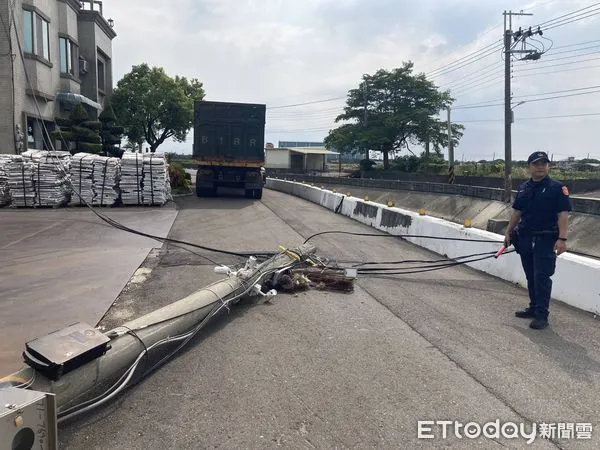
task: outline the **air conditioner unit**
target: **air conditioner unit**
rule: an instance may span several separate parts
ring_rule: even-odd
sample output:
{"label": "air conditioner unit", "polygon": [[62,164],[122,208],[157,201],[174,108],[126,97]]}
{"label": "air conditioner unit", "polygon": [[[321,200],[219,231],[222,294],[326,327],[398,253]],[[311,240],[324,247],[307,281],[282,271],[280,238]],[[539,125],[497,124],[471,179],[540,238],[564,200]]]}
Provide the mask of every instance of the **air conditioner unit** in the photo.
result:
{"label": "air conditioner unit", "polygon": [[84,74],[88,73],[88,61],[84,59],[79,59],[79,71]]}

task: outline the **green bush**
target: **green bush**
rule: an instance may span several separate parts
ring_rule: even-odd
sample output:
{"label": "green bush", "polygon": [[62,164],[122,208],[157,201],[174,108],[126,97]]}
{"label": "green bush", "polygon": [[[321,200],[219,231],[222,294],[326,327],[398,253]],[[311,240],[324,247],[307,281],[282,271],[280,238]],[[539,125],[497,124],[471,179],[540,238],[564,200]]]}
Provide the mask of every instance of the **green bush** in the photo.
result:
{"label": "green bush", "polygon": [[190,189],[191,185],[191,176],[185,171],[184,167],[180,164],[170,164],[169,167],[169,172],[170,182],[172,189]]}

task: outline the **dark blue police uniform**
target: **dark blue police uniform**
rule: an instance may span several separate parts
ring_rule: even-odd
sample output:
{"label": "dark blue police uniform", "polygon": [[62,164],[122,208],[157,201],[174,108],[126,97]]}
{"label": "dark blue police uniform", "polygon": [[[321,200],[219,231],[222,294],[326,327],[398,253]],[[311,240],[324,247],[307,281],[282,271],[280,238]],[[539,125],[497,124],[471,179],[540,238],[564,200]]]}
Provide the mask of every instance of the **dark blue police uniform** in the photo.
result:
{"label": "dark blue police uniform", "polygon": [[537,320],[547,321],[548,317],[552,286],[551,276],[555,273],[556,257],[554,247],[559,235],[558,220],[558,213],[572,210],[567,188],[561,183],[547,177],[537,183],[531,179],[520,186],[517,195],[513,204],[513,208],[521,212],[521,219],[514,232],[512,242],[520,256],[528,284],[530,302],[529,307]]}

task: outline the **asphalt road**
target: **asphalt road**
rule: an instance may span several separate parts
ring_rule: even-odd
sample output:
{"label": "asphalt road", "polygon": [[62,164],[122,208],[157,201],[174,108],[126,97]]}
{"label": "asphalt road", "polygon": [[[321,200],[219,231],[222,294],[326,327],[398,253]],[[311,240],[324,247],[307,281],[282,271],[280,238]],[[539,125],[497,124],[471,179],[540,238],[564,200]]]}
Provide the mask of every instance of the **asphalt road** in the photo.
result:
{"label": "asphalt road", "polygon": [[[438,427],[435,439],[417,439],[417,423],[421,420],[447,420],[483,424],[497,420],[522,424],[530,431],[532,422],[565,423],[588,422],[593,425],[592,439],[536,439],[532,448],[598,448],[600,331],[595,318],[558,303],[552,305],[551,329],[532,331],[525,320],[515,318],[513,312],[527,304],[524,290],[464,267],[399,277],[395,280],[361,279],[352,294],[312,291],[295,295],[280,294],[269,304],[244,303],[216,320],[186,351],[107,406],[59,428],[61,449],[266,448],[281,446],[289,448],[445,448],[451,445],[463,448],[526,448],[525,439],[457,439],[452,432],[444,440]],[[198,199],[190,196],[179,200],[179,212],[170,236],[237,251],[275,250],[280,243],[289,247],[301,244],[307,236],[323,230],[374,231],[303,200],[267,190],[261,202],[238,198]],[[197,255],[169,246],[151,254],[136,279],[128,285],[104,320],[107,326],[154,309],[186,295],[217,278],[210,264]],[[394,238],[360,238],[330,234],[314,241],[321,255],[346,260],[432,259],[435,255]],[[204,253],[219,262],[233,263],[232,258]]]}
{"label": "asphalt road", "polygon": [[[158,241],[117,230],[104,223],[87,208],[70,207],[53,209],[0,209],[0,331],[0,376],[8,375],[23,366],[21,354],[27,341],[44,335],[79,321],[95,324],[104,314],[152,249],[162,245]],[[108,216],[134,229],[142,228],[149,233],[166,237],[176,215],[174,204],[159,208],[122,208],[101,210]]]}

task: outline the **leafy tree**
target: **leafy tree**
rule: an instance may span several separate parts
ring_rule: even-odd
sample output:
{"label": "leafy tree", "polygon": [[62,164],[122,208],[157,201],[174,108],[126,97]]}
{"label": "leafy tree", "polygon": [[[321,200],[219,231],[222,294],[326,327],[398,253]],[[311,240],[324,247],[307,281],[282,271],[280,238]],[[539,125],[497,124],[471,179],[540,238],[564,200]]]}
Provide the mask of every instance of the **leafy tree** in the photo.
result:
{"label": "leafy tree", "polygon": [[99,116],[99,120],[101,124],[100,136],[101,140],[103,153],[107,156],[121,157],[125,151],[116,146],[121,143],[121,136],[123,132],[123,127],[115,125],[116,117],[111,104],[107,105]]}
{"label": "leafy tree", "polygon": [[61,131],[54,131],[50,134],[55,140],[62,141],[65,148],[68,148],[72,154],[83,152],[98,154],[102,153],[102,148],[101,139],[98,132],[102,124],[98,121],[92,121],[88,120],[89,117],[87,112],[81,104],[76,104],[68,118],[61,117],[57,117],[56,121]]}
{"label": "leafy tree", "polygon": [[155,152],[158,147],[167,139],[172,137],[176,142],[184,142],[188,131],[193,123],[194,101],[203,99],[205,95],[202,83],[195,79],[188,80],[184,77],[169,77],[162,68],[150,68],[146,63],[136,66],[118,82],[112,96],[113,107],[124,129],[124,133],[132,143],[140,143],[145,140],[149,145],[151,152]]}
{"label": "leafy tree", "polygon": [[[440,92],[435,85],[422,74],[412,75],[413,62],[405,62],[402,67],[388,71],[381,69],[373,75],[364,75],[360,87],[349,91],[344,112],[336,118],[336,122],[350,121],[331,131],[325,141],[328,148],[335,148],[343,152],[359,147],[382,152],[384,159],[384,168],[389,169],[389,154],[406,149],[411,153],[410,145],[424,145],[427,141],[437,150],[448,145],[447,123],[434,117],[453,102],[448,92]],[[454,147],[458,146],[464,126],[451,123]]]}

